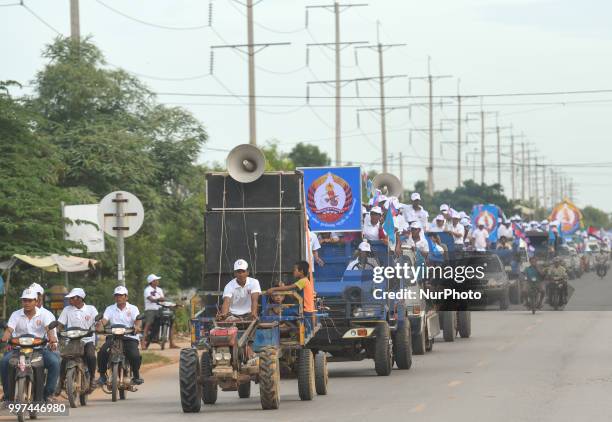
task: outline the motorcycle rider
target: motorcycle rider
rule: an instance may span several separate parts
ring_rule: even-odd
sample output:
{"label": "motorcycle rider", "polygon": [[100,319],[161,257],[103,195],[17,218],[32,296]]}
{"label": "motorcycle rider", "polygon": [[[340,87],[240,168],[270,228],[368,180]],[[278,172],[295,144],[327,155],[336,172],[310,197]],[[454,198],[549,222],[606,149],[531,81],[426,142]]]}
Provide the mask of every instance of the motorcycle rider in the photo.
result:
{"label": "motorcycle rider", "polygon": [[[138,337],[136,334],[141,331],[141,321],[136,319],[139,314],[138,308],[128,302],[128,291],[126,287],[122,286],[117,286],[114,291],[114,298],[116,303],[107,307],[104,312],[103,317],[97,324],[97,329],[101,330],[108,323],[112,325],[118,324],[135,329],[134,335],[124,335],[123,342],[123,350],[132,370],[133,375],[132,384],[139,385],[145,381],[140,377],[141,356],[138,347]],[[100,349],[98,353],[98,369],[100,376],[98,383],[103,386],[107,381],[106,373],[112,340],[112,336],[107,336],[105,343]]]}
{"label": "motorcycle rider", "polygon": [[600,248],[600,253],[595,255],[595,260],[597,268],[597,274],[600,275],[600,270],[604,275],[607,270],[608,260],[608,252],[602,248]]}
{"label": "motorcycle rider", "polygon": [[535,256],[531,256],[529,259],[529,265],[524,271],[527,281],[523,285],[523,296],[526,301],[529,291],[529,287],[530,283],[535,283],[539,294],[537,306],[538,310],[542,307],[542,303],[545,295],[545,290],[544,273],[537,265],[537,260]]}
{"label": "motorcycle rider", "polygon": [[[562,264],[562,259],[559,257],[554,257],[552,265],[548,270],[546,277],[552,281],[562,281],[562,302],[563,304],[567,303],[568,291],[568,286],[567,282],[569,277],[565,268]],[[551,285],[547,285],[547,293],[550,286]]]}
{"label": "motorcycle rider", "polygon": [[154,274],[149,274],[147,277],[147,286],[144,290],[144,299],[145,315],[143,335],[141,341],[142,350],[147,348],[146,341],[149,335],[150,330],[154,323],[158,312],[160,308],[159,302],[164,300],[164,293],[161,287],[159,287],[159,283],[160,277]]}
{"label": "motorcycle rider", "polygon": [[[73,288],[65,297],[69,299],[70,305],[64,308],[58,319],[59,324],[58,328],[61,332],[64,328],[77,327],[86,330],[91,329],[94,324],[98,311],[93,305],[87,305],[84,301],[86,294],[82,288]],[[90,383],[89,390],[93,391],[96,385],[95,381],[96,365],[96,353],[93,335],[80,340],[84,343],[84,357],[90,376]],[[66,362],[62,359],[61,363],[60,378],[57,388],[57,396],[61,393]]]}
{"label": "motorcycle rider", "polygon": [[[53,330],[48,329],[49,324],[55,320],[54,316],[43,312],[37,305],[38,293],[32,289],[28,288],[22,292],[21,298],[22,309],[16,311],[11,314],[1,341],[5,342],[9,341],[11,337],[17,337],[28,334],[32,335],[39,338],[47,338],[51,350],[43,347],[42,352],[44,367],[47,371],[47,375],[44,390],[44,400],[48,402],[55,402],[53,397],[58,378],[60,366],[58,355],[52,351],[57,348],[57,338]],[[11,380],[9,378],[9,361],[13,354],[10,352],[4,354],[0,363],[0,371],[5,401],[9,399],[8,393]]]}

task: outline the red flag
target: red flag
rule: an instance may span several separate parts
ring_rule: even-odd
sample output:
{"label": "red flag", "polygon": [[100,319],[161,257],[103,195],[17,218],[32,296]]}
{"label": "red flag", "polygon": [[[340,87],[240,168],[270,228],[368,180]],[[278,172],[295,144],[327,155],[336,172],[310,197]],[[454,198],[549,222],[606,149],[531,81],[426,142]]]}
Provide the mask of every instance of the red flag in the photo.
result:
{"label": "red flag", "polygon": [[588,229],[587,234],[590,236],[594,237],[599,240],[601,241],[602,239],[600,235],[600,230],[596,229],[595,227],[589,226]]}

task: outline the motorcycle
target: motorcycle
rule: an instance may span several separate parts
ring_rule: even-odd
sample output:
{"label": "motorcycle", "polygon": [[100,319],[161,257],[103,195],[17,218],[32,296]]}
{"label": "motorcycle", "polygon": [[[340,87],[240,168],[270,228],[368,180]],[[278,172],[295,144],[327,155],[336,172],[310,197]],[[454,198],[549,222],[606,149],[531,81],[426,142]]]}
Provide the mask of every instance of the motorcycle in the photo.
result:
{"label": "motorcycle", "polygon": [[90,337],[93,333],[92,329],[86,330],[79,327],[69,327],[59,333],[59,337],[65,339],[61,344],[60,353],[62,360],[66,364],[62,366],[64,372],[61,377],[64,381],[63,388],[66,392],[68,399],[71,408],[76,408],[79,403],[82,407],[87,405],[88,395],[91,393],[90,388],[90,379],[96,374],[90,374],[84,358],[84,349],[85,345],[82,341],[83,338]]}
{"label": "motorcycle", "polygon": [[566,284],[564,280],[560,279],[552,279],[548,284],[547,289],[548,301],[555,311],[562,307],[567,303],[565,291],[566,289]]}
{"label": "motorcycle", "polygon": [[606,263],[598,263],[596,267],[596,272],[598,276],[602,279],[606,276],[608,268]]}
{"label": "motorcycle", "polygon": [[165,349],[166,342],[169,341],[171,333],[171,328],[174,317],[174,311],[179,305],[173,302],[167,301],[161,301],[157,303],[161,306],[160,307],[157,312],[154,322],[150,328],[148,335],[145,341],[145,348],[148,348],[151,343],[156,343],[160,344],[161,350]]}
{"label": "motorcycle", "polygon": [[536,277],[530,277],[526,280],[528,284],[528,294],[526,300],[526,305],[527,309],[531,310],[532,314],[535,314],[538,306],[540,292],[537,285],[538,281]]}
{"label": "motorcycle", "polygon": [[[128,391],[137,392],[136,386],[132,384],[132,372],[129,362],[125,356],[123,349],[123,340],[125,336],[135,334],[135,328],[130,328],[120,324],[116,324],[102,330],[101,334],[111,335],[111,342],[110,353],[107,370],[110,370],[111,374],[106,383],[102,385],[102,390],[107,394],[111,394],[112,402],[116,402],[118,397],[121,401],[126,399]],[[136,320],[142,320],[145,315],[139,315]]]}
{"label": "motorcycle", "polygon": [[[36,337],[30,334],[25,334],[18,337],[13,338],[8,342],[13,348],[13,355],[9,361],[9,376],[12,381],[9,384],[8,396],[10,401],[21,404],[31,404],[43,402],[45,375],[45,371],[42,350],[47,345],[47,339]],[[17,421],[22,422],[25,420],[24,412],[17,412]],[[37,412],[34,410],[28,411],[30,419],[37,419]],[[57,326],[57,321],[53,321],[48,325],[49,331]]]}

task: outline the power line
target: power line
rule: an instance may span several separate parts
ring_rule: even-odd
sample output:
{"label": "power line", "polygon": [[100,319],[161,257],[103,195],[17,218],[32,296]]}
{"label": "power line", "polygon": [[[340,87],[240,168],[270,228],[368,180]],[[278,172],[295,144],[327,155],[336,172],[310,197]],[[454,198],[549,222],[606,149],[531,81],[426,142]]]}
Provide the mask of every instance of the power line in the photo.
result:
{"label": "power line", "polygon": [[[146,21],[143,20],[120,11],[120,10],[114,8],[100,0],[95,0],[97,3],[111,11],[125,18],[141,24],[159,29],[169,30],[182,31],[198,30],[210,27],[210,23],[205,25],[187,26],[170,26],[158,24]],[[209,15],[212,7],[212,1],[209,4]]]}
{"label": "power line", "polygon": [[62,36],[62,33],[50,24],[37,14],[31,9],[22,1],[20,4],[22,6],[33,16],[42,23],[57,34]]}

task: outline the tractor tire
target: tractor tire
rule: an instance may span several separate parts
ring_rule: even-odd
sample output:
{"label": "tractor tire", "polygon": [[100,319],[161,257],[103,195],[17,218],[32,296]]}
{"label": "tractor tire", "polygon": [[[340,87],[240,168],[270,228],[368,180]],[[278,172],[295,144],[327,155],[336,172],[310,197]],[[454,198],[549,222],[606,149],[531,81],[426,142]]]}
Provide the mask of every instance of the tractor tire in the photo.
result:
{"label": "tractor tire", "polygon": [[271,409],[278,409],[280,404],[280,370],[278,358],[278,352],[276,348],[272,347],[266,347],[259,355],[259,378],[260,398],[262,409],[266,410]]}
{"label": "tractor tire", "polygon": [[378,376],[387,376],[391,373],[393,361],[390,329],[387,322],[383,322],[378,324],[375,330],[375,354],[374,358],[375,362],[375,370]]}
{"label": "tractor tire", "polygon": [[424,355],[426,351],[427,347],[428,340],[427,325],[425,322],[419,334],[413,335],[412,340],[412,351],[414,355]]}
{"label": "tractor tire", "polygon": [[251,382],[249,381],[250,382],[239,384],[238,387],[238,394],[239,398],[249,398],[251,394]]}
{"label": "tractor tire", "polygon": [[298,350],[298,388],[299,396],[302,401],[311,401],[315,396],[316,391],[315,386],[315,367],[314,356],[311,350],[303,348]]}
{"label": "tractor tire", "polygon": [[195,349],[185,348],[180,351],[179,371],[180,393],[182,409],[184,413],[196,413],[200,411],[202,394],[200,385],[198,381],[198,375],[200,371],[197,352]]}
{"label": "tractor tire", "polygon": [[445,342],[454,342],[456,334],[456,313],[453,311],[443,311],[440,315],[442,319],[441,323],[443,331],[443,337]]}
{"label": "tractor tire", "polygon": [[315,374],[315,387],[317,395],[327,395],[328,389],[328,373],[327,356],[325,352],[319,351],[315,356],[314,360]]}
{"label": "tractor tire", "polygon": [[398,322],[398,327],[396,331],[393,343],[395,362],[398,368],[398,369],[405,370],[410,369],[412,364],[412,351],[410,327],[410,322],[406,320],[402,322]]}
{"label": "tractor tire", "polygon": [[460,337],[465,338],[469,338],[471,335],[471,315],[470,311],[459,311],[457,316],[457,320],[458,330]]}
{"label": "tractor tire", "polygon": [[[218,392],[217,382],[212,379],[212,355],[208,352],[203,352],[200,358],[200,366],[201,398],[204,404],[215,404],[217,400]],[[250,388],[250,382],[249,384],[249,390]]]}

